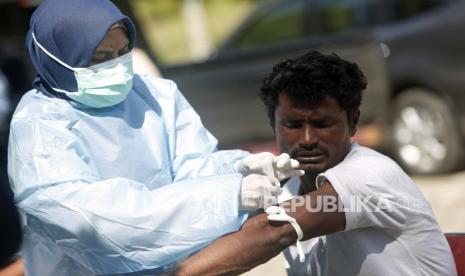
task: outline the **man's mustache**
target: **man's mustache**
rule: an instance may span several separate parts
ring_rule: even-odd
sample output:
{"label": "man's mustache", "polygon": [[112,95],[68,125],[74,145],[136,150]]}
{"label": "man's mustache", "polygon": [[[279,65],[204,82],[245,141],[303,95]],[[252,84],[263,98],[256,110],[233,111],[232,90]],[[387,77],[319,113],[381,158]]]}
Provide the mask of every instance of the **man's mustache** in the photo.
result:
{"label": "man's mustache", "polygon": [[292,150],[290,154],[291,158],[295,159],[296,157],[305,156],[312,156],[323,155],[327,156],[329,151],[325,148],[319,145],[314,145],[316,146],[299,146],[299,147]]}

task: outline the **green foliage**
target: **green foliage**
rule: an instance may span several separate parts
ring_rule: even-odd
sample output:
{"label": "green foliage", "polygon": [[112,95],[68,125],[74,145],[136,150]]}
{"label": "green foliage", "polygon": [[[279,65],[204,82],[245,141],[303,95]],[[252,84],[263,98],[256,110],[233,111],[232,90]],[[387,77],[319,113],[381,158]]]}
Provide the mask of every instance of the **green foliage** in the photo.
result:
{"label": "green foliage", "polygon": [[[182,0],[132,0],[131,3],[137,20],[140,24],[146,37],[156,56],[165,64],[171,64],[189,61],[189,47],[187,37],[187,31],[185,27],[182,15]],[[203,0],[208,31],[213,47],[219,44],[238,24],[249,12],[254,5],[259,0]]]}
{"label": "green foliage", "polygon": [[142,11],[151,15],[151,17],[161,19],[168,18],[174,16],[180,12],[181,8],[181,1],[179,0],[134,0],[130,2],[138,11]]}

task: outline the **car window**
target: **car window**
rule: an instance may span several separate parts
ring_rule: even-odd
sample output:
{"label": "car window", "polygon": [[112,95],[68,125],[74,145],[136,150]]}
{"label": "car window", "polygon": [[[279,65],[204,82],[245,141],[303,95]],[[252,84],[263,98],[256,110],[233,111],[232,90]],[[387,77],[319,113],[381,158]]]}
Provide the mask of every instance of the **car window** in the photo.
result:
{"label": "car window", "polygon": [[318,23],[318,27],[313,29],[311,33],[322,34],[330,34],[348,31],[358,28],[371,26],[398,21],[421,13],[428,10],[433,7],[437,6],[442,0],[319,0],[318,3],[311,12],[313,17],[317,18]]}
{"label": "car window", "polygon": [[233,44],[233,48],[242,49],[251,49],[260,47],[265,45],[269,45],[296,40],[304,36],[304,20],[306,1],[302,1],[286,1],[282,4],[272,9],[267,10],[266,12],[251,22],[243,33]]}
{"label": "car window", "polygon": [[443,3],[448,2],[443,0],[386,0],[384,1],[380,1],[375,12],[378,16],[377,17],[377,22],[373,22],[376,24],[393,22],[401,20],[420,14],[433,8]]}
{"label": "car window", "polygon": [[381,2],[377,0],[320,0],[318,5],[313,13],[319,20],[319,28],[314,30],[320,34],[329,34],[347,31],[357,28],[367,26],[373,21],[374,16],[373,11],[375,4]]}

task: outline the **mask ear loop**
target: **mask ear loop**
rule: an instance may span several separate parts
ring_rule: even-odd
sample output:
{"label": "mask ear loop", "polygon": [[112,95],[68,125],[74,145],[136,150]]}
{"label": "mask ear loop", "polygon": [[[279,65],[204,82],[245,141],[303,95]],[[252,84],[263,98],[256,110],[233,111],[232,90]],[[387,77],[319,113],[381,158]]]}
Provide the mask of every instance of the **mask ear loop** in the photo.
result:
{"label": "mask ear loop", "polygon": [[36,45],[51,58],[61,65],[75,72],[77,72],[78,71],[74,68],[65,63],[56,57],[52,54],[44,47],[38,42],[33,31],[32,33],[31,31],[32,37]]}
{"label": "mask ear loop", "polygon": [[[31,34],[35,44],[46,54],[51,58],[61,65],[76,73],[78,71],[77,69],[70,66],[59,59],[52,54],[44,47],[38,42],[33,31]],[[53,90],[64,94],[67,95],[79,95],[83,93],[81,91],[71,92],[57,88],[51,87]]]}

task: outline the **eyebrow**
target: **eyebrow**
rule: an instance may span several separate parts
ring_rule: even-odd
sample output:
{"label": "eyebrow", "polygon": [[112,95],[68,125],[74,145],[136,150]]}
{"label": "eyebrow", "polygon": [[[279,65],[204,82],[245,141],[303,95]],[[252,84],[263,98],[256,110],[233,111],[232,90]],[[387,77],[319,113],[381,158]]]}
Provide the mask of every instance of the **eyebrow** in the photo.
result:
{"label": "eyebrow", "polygon": [[[98,49],[94,52],[97,54],[101,53],[102,54],[112,53],[116,50],[113,48],[100,48],[102,49]],[[127,43],[122,47],[119,49],[115,49],[118,51],[122,50],[129,47],[129,42]]]}

